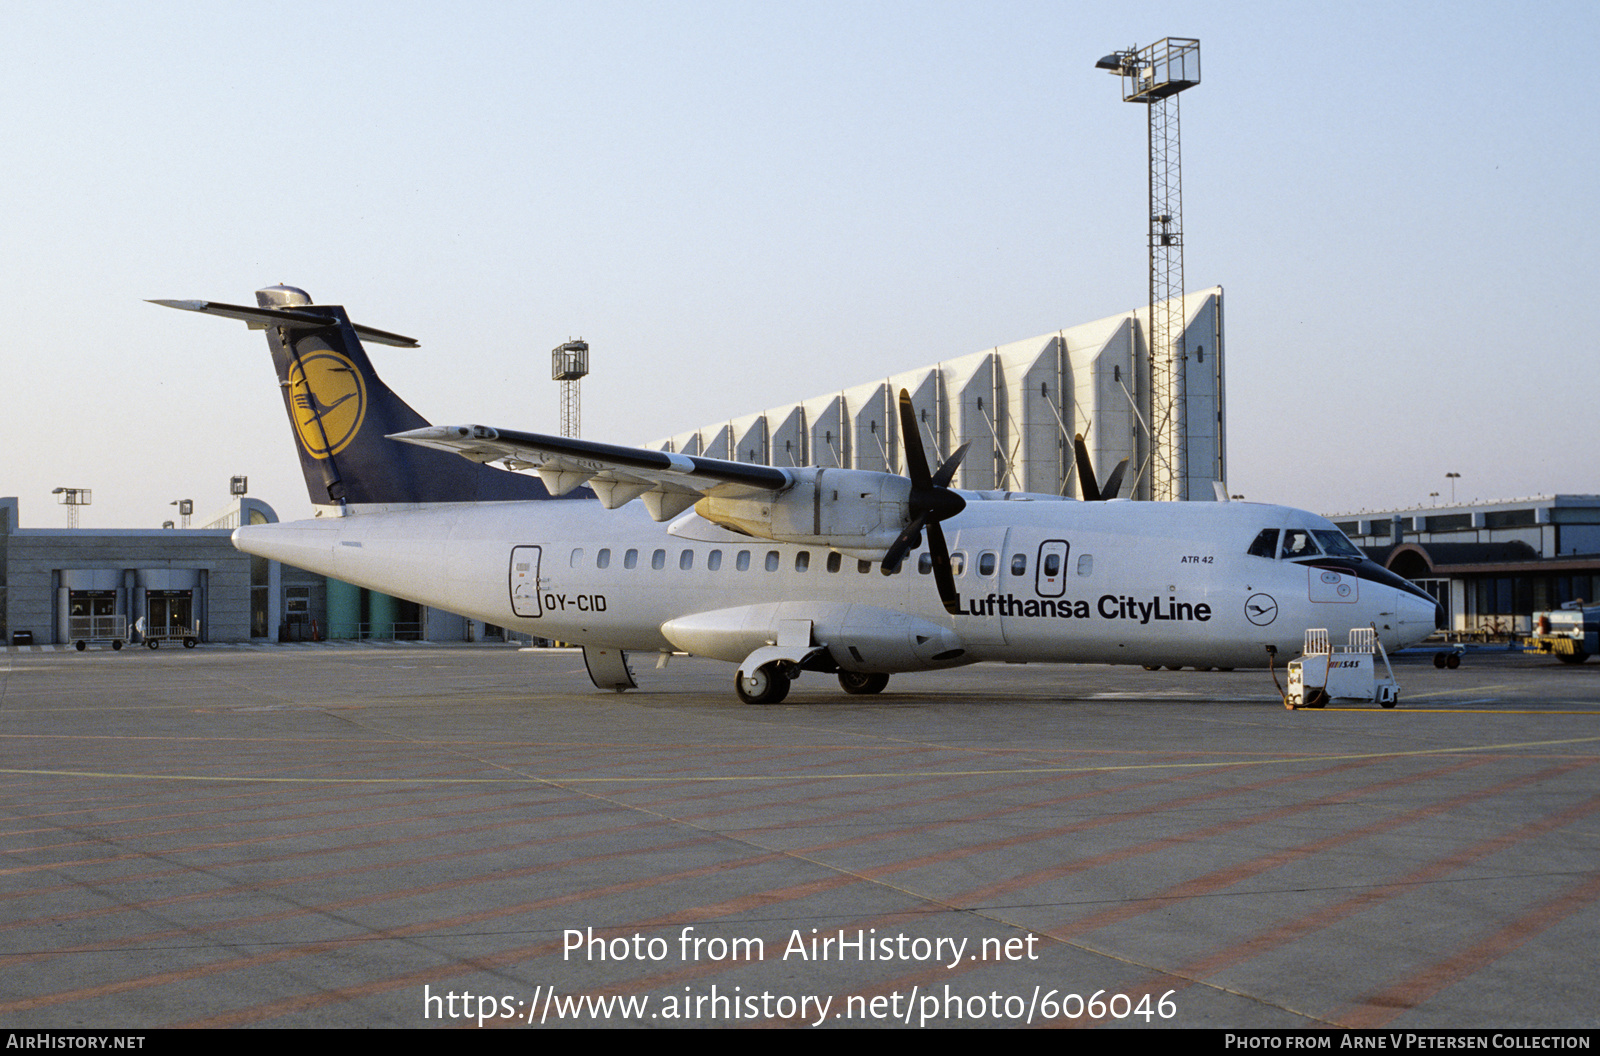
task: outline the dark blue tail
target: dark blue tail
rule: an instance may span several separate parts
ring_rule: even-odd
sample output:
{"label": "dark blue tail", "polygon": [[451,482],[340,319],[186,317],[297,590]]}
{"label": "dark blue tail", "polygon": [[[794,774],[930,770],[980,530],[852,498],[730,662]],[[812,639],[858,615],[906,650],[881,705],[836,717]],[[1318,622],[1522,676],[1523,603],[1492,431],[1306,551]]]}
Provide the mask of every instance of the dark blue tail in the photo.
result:
{"label": "dark blue tail", "polygon": [[400,504],[551,499],[540,479],[480,465],[452,454],[387,439],[387,435],[430,424],[378,378],[360,339],[415,348],[413,340],[352,324],[342,306],[314,305],[303,290],[277,285],[257,292],[258,305],[272,313],[265,329],[311,500],[318,505]]}

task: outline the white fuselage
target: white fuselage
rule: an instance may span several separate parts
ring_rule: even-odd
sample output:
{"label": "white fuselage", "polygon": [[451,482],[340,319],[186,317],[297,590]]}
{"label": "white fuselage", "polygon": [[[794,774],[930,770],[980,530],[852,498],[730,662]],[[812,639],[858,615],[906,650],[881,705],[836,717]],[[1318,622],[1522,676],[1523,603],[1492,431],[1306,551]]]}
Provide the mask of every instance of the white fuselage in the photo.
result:
{"label": "white fuselage", "polygon": [[1300,653],[1306,628],[1325,628],[1339,640],[1352,628],[1375,626],[1386,648],[1396,649],[1425,638],[1434,628],[1434,604],[1396,587],[1324,567],[1246,553],[1262,529],[1333,526],[1303,510],[1247,503],[1166,503],[978,500],[944,524],[960,594],[960,615],[947,614],[916,550],[894,576],[825,548],[774,542],[729,532],[689,512],[666,525],[649,520],[637,503],[608,512],[592,500],[451,504],[241,528],[233,536],[239,548],[358,585],[545,638],[630,651],[682,650],[736,662],[802,620],[844,669],[899,671],[989,660],[1266,667],[1270,645],[1283,660]]}

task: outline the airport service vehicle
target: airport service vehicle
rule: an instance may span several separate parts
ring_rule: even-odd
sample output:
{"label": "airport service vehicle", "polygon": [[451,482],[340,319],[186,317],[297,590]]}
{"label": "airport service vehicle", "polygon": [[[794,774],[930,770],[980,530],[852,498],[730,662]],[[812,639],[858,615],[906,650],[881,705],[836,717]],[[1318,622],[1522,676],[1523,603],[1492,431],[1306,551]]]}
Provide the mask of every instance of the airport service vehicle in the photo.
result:
{"label": "airport service vehicle", "polygon": [[1439,617],[1435,599],[1368,559],[1329,521],[1298,509],[1240,502],[1134,502],[1118,500],[1120,466],[1102,487],[1078,446],[1086,499],[953,488],[964,447],[935,467],[926,459],[908,394],[899,396],[905,475],[833,468],[777,468],[476,425],[432,426],[382,383],[362,342],[415,347],[413,339],[351,323],[342,307],[314,304],[304,291],[279,285],[258,291],[256,307],[201,301],[157,301],[171,307],[237,319],[265,331],[316,515],[305,521],[241,527],[232,536],[240,550],[533,635],[581,645],[593,684],[618,691],[637,685],[626,654],[686,652],[736,663],[735,692],[747,703],[776,704],[804,671],[836,675],[846,693],[880,693],[892,674],[981,662],[1090,662],[1199,667],[1266,667],[1272,651],[1293,655],[1309,626],[1338,635],[1369,627],[1392,649],[1431,634]]}
{"label": "airport service vehicle", "polygon": [[1591,656],[1600,652],[1600,606],[1585,607],[1579,602],[1573,602],[1559,609],[1535,612],[1533,616],[1533,633],[1525,640],[1524,647],[1528,651],[1554,655],[1564,663],[1581,664]]}
{"label": "airport service vehicle", "polygon": [[[1301,657],[1288,663],[1288,684],[1284,704],[1290,708],[1323,708],[1331,701],[1355,701],[1380,704],[1384,709],[1393,709],[1398,703],[1399,689],[1382,642],[1372,628],[1351,628],[1347,645],[1333,646],[1326,629],[1307,629]],[[1383,665],[1383,673],[1378,673],[1378,661]]]}

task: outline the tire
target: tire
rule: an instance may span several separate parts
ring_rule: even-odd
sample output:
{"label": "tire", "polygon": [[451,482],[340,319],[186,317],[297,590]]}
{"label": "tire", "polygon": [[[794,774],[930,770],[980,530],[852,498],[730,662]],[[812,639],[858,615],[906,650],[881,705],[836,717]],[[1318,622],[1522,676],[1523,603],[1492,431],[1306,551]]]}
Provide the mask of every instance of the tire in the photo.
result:
{"label": "tire", "polygon": [[159,648],[159,640],[151,638],[146,640],[146,645],[149,650],[154,651]]}
{"label": "tire", "polygon": [[1569,664],[1583,664],[1589,657],[1589,653],[1579,650],[1569,654],[1565,653],[1560,653],[1556,654],[1561,662]]}
{"label": "tire", "polygon": [[1445,666],[1449,669],[1453,670],[1458,669],[1461,663],[1461,654],[1452,652],[1447,657]]}
{"label": "tire", "polygon": [[120,651],[123,646],[123,642],[120,640],[113,640],[112,647],[114,651]]}
{"label": "tire", "polygon": [[1302,708],[1317,709],[1325,708],[1328,702],[1328,695],[1324,689],[1308,689],[1304,691]]}
{"label": "tire", "polygon": [[82,640],[78,640],[75,644],[76,650],[81,652],[86,650],[86,642]]}
{"label": "tire", "polygon": [[736,693],[744,704],[760,705],[778,704],[787,696],[792,681],[780,669],[778,663],[770,663],[761,666],[747,676],[736,674],[735,683]]}
{"label": "tire", "polygon": [[867,695],[880,693],[887,686],[890,676],[887,674],[850,672],[842,671],[837,675],[841,686],[847,694],[858,695]]}
{"label": "tire", "polygon": [[1443,652],[1436,652],[1433,657],[1433,666],[1439,669],[1444,669],[1447,664],[1447,654]]}
{"label": "tire", "polygon": [[193,649],[196,645],[197,639],[190,637],[188,637],[183,640],[183,645],[185,649]]}

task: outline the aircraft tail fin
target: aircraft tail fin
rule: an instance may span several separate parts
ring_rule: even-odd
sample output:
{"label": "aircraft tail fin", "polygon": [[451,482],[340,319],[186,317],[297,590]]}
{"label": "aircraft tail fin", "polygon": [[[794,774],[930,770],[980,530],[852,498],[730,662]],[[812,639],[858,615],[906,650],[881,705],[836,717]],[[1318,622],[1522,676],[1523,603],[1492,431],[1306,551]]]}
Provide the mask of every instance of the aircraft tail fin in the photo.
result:
{"label": "aircraft tail fin", "polygon": [[253,329],[265,330],[312,504],[352,512],[352,506],[545,499],[551,497],[539,479],[467,461],[454,455],[386,439],[389,434],[425,427],[429,423],[384,383],[373,368],[362,341],[417,348],[417,342],[403,336],[352,324],[342,306],[314,305],[305,291],[285,285],[257,290],[258,308],[201,301],[157,301],[153,303],[244,320]]}

